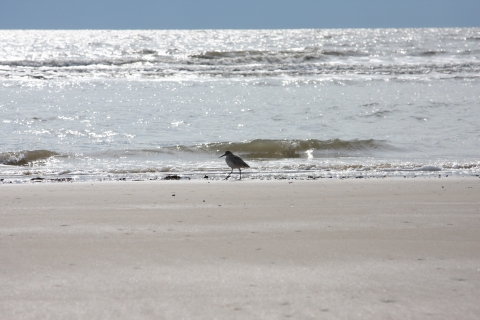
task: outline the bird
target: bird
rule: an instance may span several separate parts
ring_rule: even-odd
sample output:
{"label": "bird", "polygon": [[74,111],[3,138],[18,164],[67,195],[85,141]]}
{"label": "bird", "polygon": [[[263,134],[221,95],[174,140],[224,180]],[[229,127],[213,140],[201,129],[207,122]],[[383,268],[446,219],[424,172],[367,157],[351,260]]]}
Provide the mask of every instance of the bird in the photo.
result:
{"label": "bird", "polygon": [[226,151],[224,155],[220,156],[219,158],[226,156],[225,160],[226,160],[227,165],[232,168],[232,170],[225,179],[226,180],[228,179],[235,168],[238,168],[240,173],[240,181],[241,179],[241,168],[250,168],[250,166],[246,163],[239,157],[235,155],[230,151]]}

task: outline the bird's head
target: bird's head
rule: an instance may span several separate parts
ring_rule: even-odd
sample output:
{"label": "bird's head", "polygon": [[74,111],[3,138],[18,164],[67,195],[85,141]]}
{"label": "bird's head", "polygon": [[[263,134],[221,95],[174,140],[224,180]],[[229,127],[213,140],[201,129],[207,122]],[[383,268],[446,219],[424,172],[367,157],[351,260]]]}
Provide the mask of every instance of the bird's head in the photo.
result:
{"label": "bird's head", "polygon": [[232,152],[228,151],[226,151],[224,155],[223,153],[223,155],[218,158],[220,158],[224,156],[226,156],[230,154],[232,154]]}

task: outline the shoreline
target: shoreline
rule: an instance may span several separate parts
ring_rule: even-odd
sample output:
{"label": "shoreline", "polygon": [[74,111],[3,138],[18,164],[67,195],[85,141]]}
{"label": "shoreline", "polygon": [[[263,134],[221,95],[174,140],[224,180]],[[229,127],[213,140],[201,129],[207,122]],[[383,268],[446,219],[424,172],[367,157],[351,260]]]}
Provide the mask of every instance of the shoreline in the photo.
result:
{"label": "shoreline", "polygon": [[[386,171],[383,173],[369,174],[353,173],[349,172],[344,174],[325,174],[321,175],[316,172],[304,172],[300,175],[294,175],[287,173],[272,174],[244,173],[244,177],[243,181],[301,181],[324,180],[346,180],[357,179],[368,180],[389,179],[398,180],[396,179],[434,178],[469,179],[480,178],[480,174],[476,173],[461,174],[448,172],[442,172],[432,171],[428,172],[414,171],[406,171],[399,174],[390,174],[394,171]],[[80,180],[77,175],[72,177],[53,175],[28,177],[24,179],[20,179],[16,176],[12,176],[0,178],[0,185],[6,185],[10,184],[23,185],[34,183],[55,183],[64,182],[87,183],[110,182],[155,182],[172,180],[191,181],[223,181],[228,172],[226,173],[214,173],[196,174],[174,173],[161,175],[148,176],[144,175],[121,177],[122,176],[91,179],[85,178]],[[238,172],[233,172],[230,180],[237,179]]]}
{"label": "shoreline", "polygon": [[444,177],[427,179],[343,179],[260,181],[247,180],[211,181],[126,181],[110,182],[6,184],[2,186],[0,217],[0,286],[0,317],[24,319],[40,318],[119,319],[144,318],[241,319],[250,318],[275,319],[287,317],[305,319],[315,318],[340,319],[364,317],[371,319],[399,318],[476,319],[479,313],[480,285],[480,179]]}

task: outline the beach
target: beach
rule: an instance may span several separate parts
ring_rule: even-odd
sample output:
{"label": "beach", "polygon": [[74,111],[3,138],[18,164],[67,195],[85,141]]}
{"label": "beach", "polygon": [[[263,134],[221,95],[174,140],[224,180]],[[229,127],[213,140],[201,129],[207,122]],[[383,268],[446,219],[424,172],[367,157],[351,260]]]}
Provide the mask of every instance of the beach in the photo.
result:
{"label": "beach", "polygon": [[[0,273],[0,319],[403,319],[478,319],[480,314],[480,141],[479,136],[480,28],[460,28],[200,30],[0,30]],[[224,182],[231,169],[221,155],[229,151],[248,163],[240,182],[238,169]]]}
{"label": "beach", "polygon": [[0,230],[0,318],[5,319],[278,319],[477,319],[480,312],[480,206],[478,177],[452,178],[420,178],[287,180],[273,181],[207,181],[143,181],[7,184],[1,185]]}

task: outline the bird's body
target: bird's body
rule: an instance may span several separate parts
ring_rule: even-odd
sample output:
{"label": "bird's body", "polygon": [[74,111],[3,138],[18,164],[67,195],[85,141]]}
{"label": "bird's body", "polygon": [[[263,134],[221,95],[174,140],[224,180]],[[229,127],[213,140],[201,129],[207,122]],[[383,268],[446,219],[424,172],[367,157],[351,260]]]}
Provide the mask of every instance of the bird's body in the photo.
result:
{"label": "bird's body", "polygon": [[244,168],[250,168],[248,164],[244,162],[241,158],[235,155],[231,152],[230,151],[226,151],[224,155],[220,156],[221,157],[226,156],[226,162],[228,166],[232,168],[232,170],[229,174],[225,179],[225,180],[229,178],[234,169],[239,169],[240,175],[240,180],[241,178],[241,169]]}

